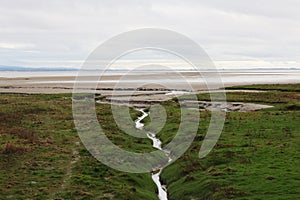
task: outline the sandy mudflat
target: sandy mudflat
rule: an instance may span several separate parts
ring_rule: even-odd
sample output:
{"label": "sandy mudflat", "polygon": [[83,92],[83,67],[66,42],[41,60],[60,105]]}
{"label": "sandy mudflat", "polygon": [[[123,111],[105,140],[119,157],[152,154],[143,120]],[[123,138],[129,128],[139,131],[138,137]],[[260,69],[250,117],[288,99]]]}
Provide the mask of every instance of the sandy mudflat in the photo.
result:
{"label": "sandy mudflat", "polygon": [[[157,103],[168,100],[178,95],[189,93],[200,93],[207,92],[208,89],[205,82],[198,73],[192,72],[183,72],[179,78],[178,74],[170,73],[148,74],[134,74],[124,77],[120,75],[106,75],[102,76],[99,83],[99,77],[93,76],[85,76],[80,78],[80,84],[78,87],[84,92],[90,92],[100,94],[106,98],[100,102],[105,103],[125,104],[136,107],[145,107],[150,104]],[[55,76],[41,77],[36,76],[32,77],[0,78],[0,93],[16,93],[39,94],[72,93],[77,77],[73,76]],[[299,83],[300,71],[285,73],[227,73],[221,73],[222,82],[214,83],[219,78],[214,74],[207,72],[202,74],[210,81],[213,91],[217,92],[220,87],[255,84],[286,83]],[[230,111],[236,109],[243,111],[249,111],[264,108],[246,104],[233,105],[228,104],[225,109]],[[251,91],[254,92],[262,92],[260,91]]]}
{"label": "sandy mudflat", "polygon": [[[98,83],[97,88],[97,93],[104,93],[108,95],[111,94],[113,89],[121,93],[127,90],[134,90],[139,87],[138,92],[142,90],[146,90],[151,93],[154,92],[165,91],[165,92],[178,90],[198,92],[199,91],[207,90],[206,84],[203,78],[198,73],[192,72],[181,72],[182,77],[178,77],[178,74],[170,73],[148,74],[134,74],[123,77],[120,75],[105,75],[101,77],[101,82]],[[6,78],[0,77],[0,92],[5,93],[72,93],[76,76],[49,76],[47,77],[26,77]],[[244,72],[240,73],[232,72],[221,73],[222,79],[224,86],[247,85],[260,83],[264,84],[275,83],[300,83],[300,70],[294,71],[274,72],[262,73]],[[80,87],[87,89],[95,87],[95,83],[92,82],[99,80],[97,76],[86,76],[81,78],[83,81]],[[209,72],[206,72],[201,75],[208,77],[208,79],[212,84],[217,79],[216,75]],[[213,84],[211,88],[216,89],[222,85],[219,84]],[[192,89],[188,87],[189,83],[192,87]]]}

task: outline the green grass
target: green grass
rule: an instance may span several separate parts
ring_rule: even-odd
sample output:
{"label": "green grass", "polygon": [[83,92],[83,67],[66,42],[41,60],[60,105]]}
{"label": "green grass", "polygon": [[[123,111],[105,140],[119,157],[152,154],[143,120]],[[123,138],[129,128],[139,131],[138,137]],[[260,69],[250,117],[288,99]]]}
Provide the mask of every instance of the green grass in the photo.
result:
{"label": "green grass", "polygon": [[169,195],[170,199],[189,199],[193,198],[226,199],[232,198],[236,199],[240,198],[245,199],[296,199],[300,195],[298,188],[300,181],[299,177],[300,173],[299,167],[300,149],[299,125],[300,113],[288,111],[271,111],[267,112],[259,111],[261,112],[241,113],[229,113],[226,122],[224,130],[218,143],[213,151],[205,158],[201,160],[197,157],[208,121],[209,114],[203,114],[202,124],[199,131],[198,136],[199,141],[195,141],[185,155],[173,164],[164,169],[162,176],[163,180],[168,184]]}
{"label": "green grass", "polygon": [[[244,86],[238,89],[263,89],[268,91],[259,93],[236,92],[227,93],[227,101],[253,102],[271,105],[275,107],[254,112],[233,112],[227,114],[224,130],[217,144],[211,153],[203,159],[198,159],[198,154],[209,124],[211,113],[207,111],[201,111],[200,125],[194,141],[186,153],[174,163],[164,169],[161,175],[163,182],[167,183],[169,199],[296,199],[300,197],[299,187],[300,183],[300,136],[299,85],[258,85],[254,86]],[[117,171],[102,164],[92,157],[82,144],[76,145],[80,141],[73,123],[71,94],[36,95],[14,94],[0,94],[0,199],[157,199],[157,189],[151,178],[150,173],[138,174],[130,174]],[[100,122],[108,137],[116,144],[127,150],[138,152],[151,152],[153,148],[149,139],[134,138],[121,131],[115,123],[109,105],[97,104],[96,111]],[[176,101],[170,101],[162,103],[166,110],[167,122],[157,135],[165,145],[172,140],[176,133],[180,123],[180,108]],[[155,130],[160,124],[160,118],[154,114],[144,120],[147,130]],[[131,119],[136,119],[141,113],[131,109],[130,113]],[[209,94],[198,94],[198,100],[210,100]],[[71,164],[76,158],[80,159],[76,162]],[[156,112],[164,112],[161,108]],[[132,126],[132,122],[127,125]]]}
{"label": "green grass", "polygon": [[[217,144],[211,153],[203,159],[198,159],[198,154],[210,120],[210,111],[201,112],[201,123],[195,140],[187,152],[176,162],[165,168],[161,176],[163,180],[168,186],[169,199],[264,199],[295,199],[299,198],[300,194],[299,188],[300,184],[300,129],[299,125],[300,119],[300,113],[298,108],[300,97],[298,93],[292,92],[284,92],[277,90],[264,93],[249,93],[245,92],[227,93],[227,100],[231,101],[254,102],[267,104],[275,106],[274,108],[253,112],[233,112],[227,114],[224,130]],[[180,119],[169,114],[168,125],[158,134],[166,145],[175,135]],[[166,108],[171,113],[180,113],[178,108],[168,101]],[[197,99],[204,100],[210,100],[209,95],[205,94],[199,94]],[[284,84],[283,88],[287,88]]]}
{"label": "green grass", "polygon": [[[0,199],[111,199],[157,199],[156,188],[149,173],[143,174],[128,174],[114,170],[100,163],[89,154],[82,145],[78,146],[75,143],[80,141],[74,126],[73,121],[71,104],[71,95],[67,94],[49,95],[31,95],[9,94],[0,94],[0,101]],[[149,151],[153,150],[151,144],[150,140],[131,138],[118,129],[114,122],[108,105],[99,104],[96,108],[100,118],[105,121],[106,126],[104,128],[111,139],[126,149],[132,149],[138,152]],[[69,164],[75,159],[74,150],[79,152],[80,160],[74,164]],[[131,111],[131,117],[136,118],[139,114],[139,112]]]}
{"label": "green grass", "polygon": [[226,89],[240,90],[238,89],[245,90],[269,90],[273,91],[275,90],[280,91],[295,92],[299,92],[300,90],[300,84],[256,84],[252,85],[241,86],[227,87]]}

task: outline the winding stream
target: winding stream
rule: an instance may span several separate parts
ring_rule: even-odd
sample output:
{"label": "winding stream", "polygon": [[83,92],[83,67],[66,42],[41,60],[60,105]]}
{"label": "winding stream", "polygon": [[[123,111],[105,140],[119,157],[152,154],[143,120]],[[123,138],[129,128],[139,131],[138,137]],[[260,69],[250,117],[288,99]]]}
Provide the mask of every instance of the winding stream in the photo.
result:
{"label": "winding stream", "polygon": [[[155,168],[151,173],[152,178],[158,189],[158,198],[161,200],[168,200],[167,195],[167,190],[165,185],[162,185],[161,181],[160,180],[160,175],[163,169],[163,167],[159,168]],[[166,151],[168,150],[163,150],[161,146],[162,142],[157,138],[156,138],[155,134],[151,133],[152,132],[147,132],[147,137],[152,140],[153,144],[153,147],[159,150],[160,150],[164,151],[165,155],[169,157],[169,163],[172,159],[170,157],[170,152]],[[137,110],[143,113],[143,115],[138,118],[135,122],[135,127],[138,129],[143,130],[144,124],[140,122],[149,115],[143,109],[139,109]]]}

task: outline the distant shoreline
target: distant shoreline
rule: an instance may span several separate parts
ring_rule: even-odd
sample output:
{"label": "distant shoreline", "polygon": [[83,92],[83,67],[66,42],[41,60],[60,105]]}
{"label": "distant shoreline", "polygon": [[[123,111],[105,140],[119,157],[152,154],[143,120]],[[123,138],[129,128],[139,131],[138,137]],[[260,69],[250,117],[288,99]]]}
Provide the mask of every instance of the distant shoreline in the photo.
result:
{"label": "distant shoreline", "polygon": [[[29,67],[9,66],[1,66],[0,64],[0,72],[57,72],[70,71],[74,71],[76,72],[81,70],[81,68],[75,68],[69,67],[71,68],[59,67]],[[234,71],[254,71],[252,70],[261,71],[270,71],[291,70],[300,70],[300,68],[295,67],[283,68],[269,68],[258,67],[254,68],[216,68],[217,71],[222,71],[224,72],[229,71],[227,72]],[[127,72],[131,70],[132,69],[127,69],[123,68],[119,69],[108,69],[108,70],[104,68],[100,69],[99,67],[99,69],[95,69],[87,70],[85,71],[100,71],[104,70],[112,72]],[[176,70],[183,72],[193,72],[198,71],[194,69],[176,68]],[[201,69],[204,71],[211,71],[211,69]],[[153,71],[150,69],[148,70],[139,70],[142,71]],[[161,72],[165,71],[169,71],[167,70],[160,70]]]}
{"label": "distant shoreline", "polygon": [[[0,93],[41,93],[45,94],[60,93],[72,93],[74,84],[76,80],[76,76],[78,72],[73,73],[65,72],[50,73],[44,72],[26,73],[16,73],[8,73],[6,78],[0,75]],[[177,73],[163,72],[161,73],[142,73],[132,74],[128,76],[126,81],[122,82],[121,87],[119,81],[123,77],[123,73],[108,73],[102,76],[101,80],[98,84],[97,90],[112,90],[116,87],[131,90],[135,88],[137,84],[144,84],[146,89],[159,91],[163,88],[165,84],[168,84],[168,91],[187,90],[186,86],[186,82],[178,79]],[[259,84],[277,84],[300,83],[300,70],[294,70],[274,71],[270,70],[266,72],[264,71],[246,71],[228,71],[219,73],[222,78],[225,87],[232,86]],[[181,72],[180,75],[194,88],[194,92],[207,90],[205,80],[201,78],[197,72]],[[94,88],[90,86],[95,84],[89,80],[96,80],[95,77],[99,74],[95,74],[92,76],[87,74],[84,79],[85,83],[83,84],[85,88]],[[211,80],[215,79],[216,74],[211,72],[204,72],[200,74]]]}

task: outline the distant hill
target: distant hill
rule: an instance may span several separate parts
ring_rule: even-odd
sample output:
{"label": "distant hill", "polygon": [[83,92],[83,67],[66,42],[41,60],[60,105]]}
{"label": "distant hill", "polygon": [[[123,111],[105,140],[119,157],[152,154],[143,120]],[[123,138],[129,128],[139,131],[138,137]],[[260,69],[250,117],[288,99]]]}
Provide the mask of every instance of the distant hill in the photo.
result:
{"label": "distant hill", "polygon": [[[42,71],[77,71],[81,69],[75,68],[71,68],[53,67],[55,68],[47,67],[40,67],[36,68],[30,67],[8,66],[1,66],[0,64],[0,71],[19,71],[24,72],[29,71],[27,72],[33,71],[31,72]],[[300,70],[300,68],[250,68],[230,69],[226,69],[222,68],[224,69],[217,69],[220,71],[244,71],[251,70],[251,71],[255,70],[259,71],[262,70],[266,71],[267,70],[273,71],[280,70]],[[116,71],[114,72],[123,71],[129,71],[129,69],[109,69],[106,71]],[[198,70],[192,69],[176,69],[179,71],[196,71]],[[144,69],[142,70],[134,70],[137,71],[157,71],[156,69]],[[210,71],[213,69],[201,69],[201,71]],[[168,70],[162,69],[164,70],[158,70],[158,71],[166,71],[170,71]],[[90,70],[88,69],[84,69],[88,71]],[[92,71],[96,69],[90,69]]]}
{"label": "distant hill", "polygon": [[27,67],[11,66],[0,66],[0,71],[78,71],[78,69],[74,68],[61,68],[57,67],[53,68],[48,67],[44,68],[45,67],[41,68],[43,67],[35,68]]}

